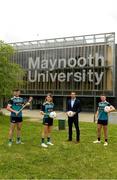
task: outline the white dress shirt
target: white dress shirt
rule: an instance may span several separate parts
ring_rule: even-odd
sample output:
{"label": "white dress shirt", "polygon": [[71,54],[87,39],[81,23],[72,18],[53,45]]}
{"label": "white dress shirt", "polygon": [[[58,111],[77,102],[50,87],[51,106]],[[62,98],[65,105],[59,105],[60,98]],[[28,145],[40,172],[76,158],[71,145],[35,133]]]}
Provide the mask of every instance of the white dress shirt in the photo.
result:
{"label": "white dress shirt", "polygon": [[76,99],[71,99],[71,107],[73,108],[74,103]]}

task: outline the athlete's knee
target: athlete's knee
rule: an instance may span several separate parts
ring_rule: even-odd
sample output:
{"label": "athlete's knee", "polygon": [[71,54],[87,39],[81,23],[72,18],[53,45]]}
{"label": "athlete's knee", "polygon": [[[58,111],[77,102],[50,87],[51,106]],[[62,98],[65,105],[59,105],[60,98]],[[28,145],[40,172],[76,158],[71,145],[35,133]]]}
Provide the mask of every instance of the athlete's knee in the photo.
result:
{"label": "athlete's knee", "polygon": [[21,127],[19,126],[17,126],[17,130],[20,131],[21,129]]}
{"label": "athlete's knee", "polygon": [[9,132],[11,134],[15,131],[12,129],[10,129]]}

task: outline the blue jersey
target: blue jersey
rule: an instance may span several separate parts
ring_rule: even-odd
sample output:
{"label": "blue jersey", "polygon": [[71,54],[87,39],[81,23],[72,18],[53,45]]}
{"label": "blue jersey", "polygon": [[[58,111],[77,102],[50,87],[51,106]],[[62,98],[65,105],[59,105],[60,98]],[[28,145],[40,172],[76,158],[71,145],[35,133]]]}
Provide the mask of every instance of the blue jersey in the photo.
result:
{"label": "blue jersey", "polygon": [[[14,97],[10,99],[8,103],[8,104],[13,110],[18,111],[22,108],[22,106],[24,103],[24,99],[20,97]],[[18,117],[22,117],[22,111],[16,116],[16,113],[12,112],[11,113],[11,117]]]}
{"label": "blue jersey", "polygon": [[49,118],[49,113],[53,111],[54,109],[54,104],[52,102],[48,103],[50,102],[45,102],[44,104],[43,102],[42,111],[47,114],[44,115],[44,119],[47,118]]}
{"label": "blue jersey", "polygon": [[108,120],[108,113],[104,111],[105,106],[110,106],[110,103],[106,101],[102,102],[99,102],[98,107],[98,119],[101,120]]}

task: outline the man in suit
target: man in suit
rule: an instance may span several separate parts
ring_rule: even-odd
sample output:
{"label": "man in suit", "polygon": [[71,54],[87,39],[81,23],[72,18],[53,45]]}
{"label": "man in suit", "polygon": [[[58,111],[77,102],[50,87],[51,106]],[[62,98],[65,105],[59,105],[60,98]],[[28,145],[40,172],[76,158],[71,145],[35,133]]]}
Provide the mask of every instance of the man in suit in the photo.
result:
{"label": "man in suit", "polygon": [[69,117],[68,113],[67,114],[68,116],[68,129],[69,127],[68,132],[68,141],[72,141],[72,129],[73,123],[74,123],[76,131],[76,142],[79,142],[80,140],[80,134],[79,123],[79,119],[78,114],[79,114],[81,110],[81,106],[80,101],[79,99],[76,99],[76,94],[75,92],[71,92],[70,98],[67,103],[67,112],[69,112],[70,111],[74,112],[74,115],[71,117]]}

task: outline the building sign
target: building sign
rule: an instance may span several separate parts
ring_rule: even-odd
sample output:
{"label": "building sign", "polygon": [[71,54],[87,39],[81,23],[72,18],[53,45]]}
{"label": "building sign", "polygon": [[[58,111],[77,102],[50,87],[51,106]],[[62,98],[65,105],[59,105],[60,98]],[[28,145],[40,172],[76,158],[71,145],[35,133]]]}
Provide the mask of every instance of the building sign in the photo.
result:
{"label": "building sign", "polygon": [[[99,85],[101,82],[104,75],[104,71],[102,70],[99,72],[93,69],[95,68],[101,67],[101,68],[105,66],[104,56],[99,56],[99,54],[97,52],[94,57],[91,54],[87,59],[84,57],[80,57],[77,59],[72,57],[68,59],[63,58],[59,59],[40,59],[40,57],[36,57],[36,59],[34,59],[31,57],[29,57],[28,66],[28,78],[29,82],[49,82],[49,78],[51,81],[51,82],[55,82],[56,80],[60,82],[70,82],[70,81],[72,78],[74,82],[86,82],[87,79],[90,83],[94,83],[95,85]],[[65,71],[67,68],[71,70],[70,72],[67,72]],[[75,69],[76,69],[76,72],[72,71]],[[60,70],[58,73],[57,70]]]}

